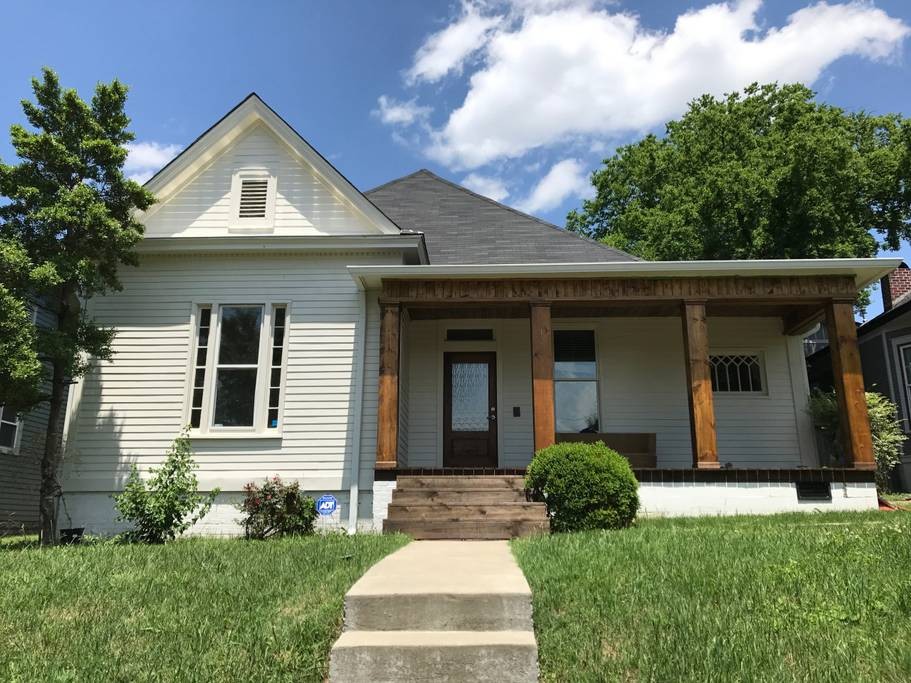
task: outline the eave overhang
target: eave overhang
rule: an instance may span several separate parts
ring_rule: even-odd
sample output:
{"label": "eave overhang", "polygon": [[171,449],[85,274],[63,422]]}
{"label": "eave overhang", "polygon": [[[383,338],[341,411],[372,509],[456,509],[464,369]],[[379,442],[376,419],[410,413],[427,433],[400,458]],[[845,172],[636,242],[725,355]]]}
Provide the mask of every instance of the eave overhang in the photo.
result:
{"label": "eave overhang", "polygon": [[700,261],[647,261],[592,263],[481,264],[394,266],[348,266],[349,273],[362,287],[379,290],[384,280],[476,279],[493,280],[505,279],[602,278],[684,278],[707,277],[783,277],[832,275],[837,276],[852,276],[858,290],[870,285],[896,268],[903,261],[898,258],[864,258],[860,259],[799,259]]}

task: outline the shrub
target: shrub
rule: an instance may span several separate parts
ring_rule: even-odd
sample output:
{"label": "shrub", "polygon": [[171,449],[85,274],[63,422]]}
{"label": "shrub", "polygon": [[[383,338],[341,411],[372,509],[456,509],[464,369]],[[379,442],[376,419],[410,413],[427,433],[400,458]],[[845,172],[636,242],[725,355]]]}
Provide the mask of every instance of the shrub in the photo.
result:
{"label": "shrub", "polygon": [[638,484],[626,459],[600,442],[594,443],[561,443],[537,451],[527,470],[526,485],[533,499],[546,503],[552,531],[559,532],[593,529],[613,529],[627,527],[634,519],[638,506]]}
{"label": "shrub", "polygon": [[288,535],[305,535],[313,533],[315,520],[317,516],[316,506],[313,499],[302,494],[298,483],[284,483],[276,475],[259,486],[251,482],[244,486],[245,498],[238,508],[246,516],[242,521],[247,539],[263,539]]}
{"label": "shrub", "polygon": [[173,442],[161,467],[157,469],[151,469],[148,482],[142,481],[135,463],[131,468],[131,472],[123,493],[113,496],[120,521],[129,521],[134,528],[122,535],[124,539],[132,542],[161,543],[172,540],[189,528],[207,513],[220,490],[214,489],[207,496],[199,493],[188,430],[186,428]]}
{"label": "shrub", "polygon": [[[876,461],[876,479],[878,490],[887,491],[889,487],[889,476],[891,471],[900,461],[903,444],[906,438],[902,430],[898,415],[897,405],[886,396],[875,392],[866,392],[866,400],[873,443],[874,456]],[[816,390],[811,396],[808,409],[817,427],[827,438],[837,459],[844,464],[846,459],[843,450],[837,401],[834,391],[824,392]]]}

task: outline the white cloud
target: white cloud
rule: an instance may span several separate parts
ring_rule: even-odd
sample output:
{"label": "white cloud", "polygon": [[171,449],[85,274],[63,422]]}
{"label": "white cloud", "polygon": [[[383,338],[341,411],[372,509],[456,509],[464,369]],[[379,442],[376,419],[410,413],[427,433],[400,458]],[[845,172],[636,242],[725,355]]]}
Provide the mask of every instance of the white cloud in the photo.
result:
{"label": "white cloud", "polygon": [[500,16],[483,16],[473,4],[466,2],[462,6],[462,15],[454,22],[442,30],[429,36],[417,51],[413,64],[406,76],[409,83],[414,83],[418,81],[435,82],[452,71],[460,72],[465,61],[485,44],[491,30],[503,20]]}
{"label": "white cloud", "polygon": [[124,165],[124,170],[129,178],[141,184],[145,182],[170,161],[181,151],[181,146],[174,144],[164,144],[152,141],[126,143],[128,155]]}
{"label": "white cloud", "polygon": [[539,181],[526,198],[515,204],[516,208],[529,213],[545,212],[556,208],[570,197],[576,198],[591,195],[593,189],[588,179],[585,167],[578,159],[565,159],[553,165],[544,177]]}
{"label": "white cloud", "polygon": [[761,28],[756,17],[762,0],[717,3],[679,15],[672,31],[656,31],[643,26],[637,16],[586,2],[563,2],[559,0],[527,0],[514,3],[510,22],[494,15],[497,24],[473,33],[474,40],[455,41],[461,48],[430,50],[431,41],[460,25],[476,9],[469,5],[464,16],[433,37],[417,53],[411,74],[432,81],[464,66],[466,57],[483,45],[483,56],[470,76],[467,94],[440,129],[433,131],[426,152],[433,158],[453,168],[475,168],[498,159],[520,157],[530,150],[580,138],[608,138],[648,130],[682,113],[688,101],[705,92],[717,94],[739,90],[753,81],[814,82],[828,65],[843,56],[853,55],[881,61],[897,55],[910,27],[867,2],[818,3],[792,13],[782,27]]}
{"label": "white cloud", "polygon": [[416,98],[406,101],[399,101],[382,94],[378,99],[378,109],[373,112],[386,125],[410,125],[426,118],[431,111],[430,107],[417,105]]}
{"label": "white cloud", "polygon": [[462,179],[461,184],[471,190],[496,201],[501,202],[509,196],[509,192],[505,184],[501,179],[476,173],[472,173]]}

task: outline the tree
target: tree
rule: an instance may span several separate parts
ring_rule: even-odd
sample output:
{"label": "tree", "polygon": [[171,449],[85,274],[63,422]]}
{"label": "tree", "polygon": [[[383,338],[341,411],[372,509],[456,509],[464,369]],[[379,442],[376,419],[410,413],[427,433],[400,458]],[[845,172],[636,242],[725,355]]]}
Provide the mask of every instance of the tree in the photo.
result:
{"label": "tree", "polygon": [[[40,301],[56,313],[58,325],[55,330],[30,329],[19,341],[3,339],[14,347],[14,358],[0,358],[1,398],[13,400],[15,390],[6,378],[15,379],[32,399],[49,401],[48,428],[42,457],[39,505],[42,545],[56,543],[56,500],[60,491],[56,476],[61,455],[66,392],[71,379],[85,374],[91,358],[109,359],[115,330],[99,326],[87,315],[83,304],[93,296],[121,288],[116,272],[121,264],[136,265],[134,249],[144,231],[135,217],[136,210],[146,210],[154,201],[154,196],[123,174],[127,142],[133,139],[124,107],[128,89],[118,81],[97,84],[90,104],[83,101],[73,89],[62,90],[56,73],[45,67],[41,80],[32,79],[35,102],[24,100],[21,104],[32,131],[18,124],[11,127],[11,143],[20,161],[14,165],[0,164],[0,195],[8,200],[0,206],[0,243],[4,248],[0,269],[4,311],[10,310],[13,324],[28,299]],[[32,348],[46,370],[36,375],[28,348]],[[14,405],[28,408],[20,398]]]}
{"label": "tree", "polygon": [[681,119],[668,123],[663,139],[653,135],[618,149],[591,178],[597,195],[567,217],[567,227],[650,260],[870,257],[882,246],[895,250],[911,233],[911,120],[895,115],[873,116],[863,112],[853,113],[814,101],[814,92],[800,84],[752,86],[718,100],[707,94],[693,101]]}

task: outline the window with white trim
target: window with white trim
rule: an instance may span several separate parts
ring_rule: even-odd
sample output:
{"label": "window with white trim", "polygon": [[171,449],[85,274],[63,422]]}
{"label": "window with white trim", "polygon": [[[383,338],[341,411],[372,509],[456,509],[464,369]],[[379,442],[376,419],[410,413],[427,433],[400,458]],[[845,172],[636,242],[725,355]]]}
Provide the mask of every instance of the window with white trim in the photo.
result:
{"label": "window with white trim", "polygon": [[554,332],[554,389],[556,433],[597,433],[600,428],[598,392],[598,377],[595,347],[595,336],[593,330],[562,330]]}
{"label": "window with white trim", "polygon": [[271,229],[274,224],[274,214],[276,194],[276,178],[264,171],[251,171],[240,171],[232,176],[232,203],[230,224],[231,228]]}
{"label": "window with white trim", "polygon": [[722,393],[760,394],[765,393],[762,356],[758,353],[732,353],[730,354],[710,354],[709,360],[713,392]]}
{"label": "window with white trim", "polygon": [[911,415],[911,344],[899,344],[897,348],[900,360],[902,381],[906,410]]}
{"label": "window with white trim", "polygon": [[257,432],[268,433],[280,428],[288,318],[286,304],[256,303],[199,304],[196,312],[195,347],[192,359],[189,417],[191,428],[200,432]]}
{"label": "window with white trim", "polygon": [[14,452],[18,445],[19,432],[20,423],[18,419],[18,415],[10,409],[0,405],[0,451],[9,452]]}

